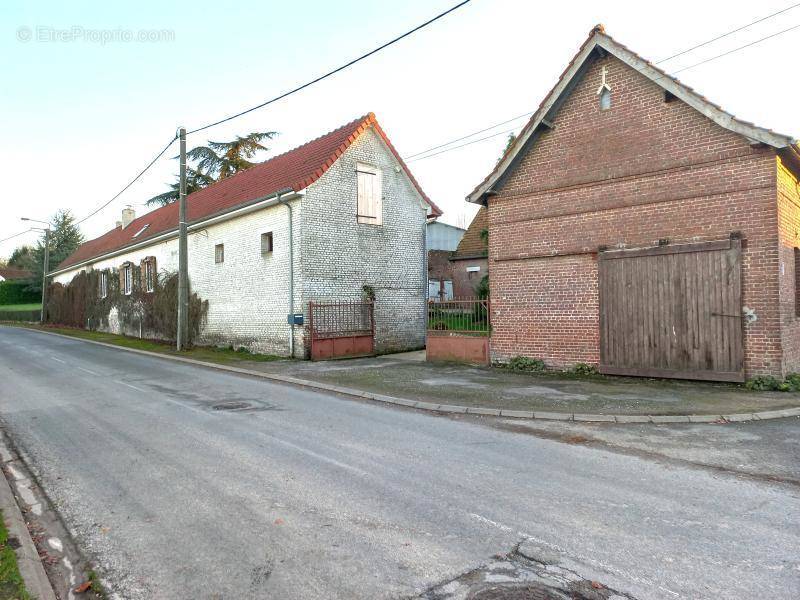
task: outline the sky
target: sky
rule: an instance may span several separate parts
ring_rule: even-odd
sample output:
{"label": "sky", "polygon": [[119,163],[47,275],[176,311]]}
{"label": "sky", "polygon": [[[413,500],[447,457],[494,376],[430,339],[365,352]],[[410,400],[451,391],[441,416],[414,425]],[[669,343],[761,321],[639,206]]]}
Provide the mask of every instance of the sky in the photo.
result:
{"label": "sky", "polygon": [[[28,228],[20,217],[47,220],[59,209],[69,209],[80,219],[114,196],[171,139],[179,125],[191,129],[262,102],[354,58],[458,3],[454,0],[358,1],[171,2],[142,0],[132,3],[5,0],[0,7],[0,64],[3,80],[0,96],[0,162],[4,167],[4,189],[0,203],[0,240]],[[360,63],[304,91],[228,123],[188,137],[188,147],[258,131],[280,132],[261,161],[301,144],[372,110],[399,152],[405,157],[535,110],[597,22],[604,24],[608,34],[653,62],[794,4],[792,0],[635,2],[618,0],[549,3],[524,0],[474,0],[445,18]],[[800,28],[680,74],[678,78],[738,117],[795,137],[800,136],[797,107],[800,85],[792,60],[800,43]],[[496,134],[491,138],[408,164],[426,193],[444,210],[443,221],[466,227],[476,210],[463,198],[488,174],[505,146],[508,129],[520,130],[526,119],[521,118],[453,145]],[[112,228],[127,204],[143,215],[145,199],[164,191],[177,174],[176,146],[120,198],[80,226],[88,240]],[[800,23],[800,7],[661,65],[670,73]],[[22,243],[34,243],[39,233],[33,232],[0,243],[0,259]]]}

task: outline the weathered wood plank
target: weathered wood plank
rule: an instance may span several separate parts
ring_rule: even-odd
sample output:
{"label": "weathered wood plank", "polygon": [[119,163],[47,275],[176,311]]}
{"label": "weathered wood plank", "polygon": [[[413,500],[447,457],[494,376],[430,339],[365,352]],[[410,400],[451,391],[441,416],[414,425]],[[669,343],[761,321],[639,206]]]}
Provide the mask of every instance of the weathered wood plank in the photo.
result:
{"label": "weathered wood plank", "polygon": [[743,332],[741,314],[741,240],[735,239],[643,249],[602,252],[598,264],[598,285],[600,301],[601,371],[607,373],[736,381],[743,380]]}

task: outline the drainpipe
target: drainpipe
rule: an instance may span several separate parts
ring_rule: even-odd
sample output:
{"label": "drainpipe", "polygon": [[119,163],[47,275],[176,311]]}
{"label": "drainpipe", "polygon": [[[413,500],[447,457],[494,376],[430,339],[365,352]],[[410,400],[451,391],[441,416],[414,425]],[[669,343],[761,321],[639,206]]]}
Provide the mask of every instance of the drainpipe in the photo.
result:
{"label": "drainpipe", "polygon": [[293,338],[294,328],[294,276],[293,253],[293,213],[291,205],[281,196],[294,191],[290,189],[287,189],[277,192],[277,202],[286,206],[288,210],[288,249],[289,271],[289,292],[288,307],[289,311],[288,315],[289,331],[289,350],[290,358],[294,358],[294,342]]}
{"label": "drainpipe", "polygon": [[423,258],[422,262],[423,276],[422,282],[423,287],[422,291],[423,305],[423,340],[426,347],[427,347],[428,312],[428,297],[429,289],[428,258],[427,233],[427,227],[429,223],[428,216],[426,213],[423,220]]}

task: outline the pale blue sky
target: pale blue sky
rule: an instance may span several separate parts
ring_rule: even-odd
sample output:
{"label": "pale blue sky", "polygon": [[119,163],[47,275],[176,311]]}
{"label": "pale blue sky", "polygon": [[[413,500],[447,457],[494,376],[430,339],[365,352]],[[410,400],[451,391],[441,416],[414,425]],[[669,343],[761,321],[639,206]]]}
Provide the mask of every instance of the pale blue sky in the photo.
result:
{"label": "pale blue sky", "polygon": [[[57,208],[68,207],[80,218],[117,192],[183,124],[191,128],[262,101],[357,56],[454,4],[456,0],[257,2],[228,3],[144,1],[116,5],[108,2],[26,2],[7,0],[0,6],[0,58],[3,76],[0,123],[4,138],[0,158],[6,167],[0,217],[0,239],[24,229],[18,217],[48,218]],[[653,61],[792,4],[790,0],[646,3],[617,0],[543,3],[520,0],[476,0],[428,28],[331,79],[276,104],[189,139],[189,146],[256,130],[278,130],[282,135],[271,144],[275,153],[284,151],[372,110],[404,156],[535,109],[597,21],[604,23],[611,36]],[[800,38],[799,30],[681,74],[680,78],[740,117],[788,134],[799,135],[797,104],[800,89],[792,61]],[[410,165],[425,190],[445,211],[444,221],[466,224],[473,211],[462,199],[488,173],[506,141],[504,135]],[[174,30],[173,42],[18,41],[19,27],[28,27],[35,39],[39,28],[71,29],[74,25],[89,30]],[[163,191],[177,169],[173,161],[164,160],[115,203],[82,226],[86,237],[95,237],[111,227],[125,204],[132,204],[141,215],[144,199]],[[800,22],[799,8],[665,65],[671,71]],[[7,256],[16,245],[36,239],[30,234],[0,244],[0,256]]]}

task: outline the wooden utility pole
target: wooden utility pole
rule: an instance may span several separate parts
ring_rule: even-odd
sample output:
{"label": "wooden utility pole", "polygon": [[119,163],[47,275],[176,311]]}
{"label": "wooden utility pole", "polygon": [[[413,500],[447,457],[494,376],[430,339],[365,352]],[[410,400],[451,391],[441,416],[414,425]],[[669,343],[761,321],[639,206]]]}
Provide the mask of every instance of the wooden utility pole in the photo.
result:
{"label": "wooden utility pole", "polygon": [[177,350],[180,351],[186,348],[188,344],[188,311],[189,307],[188,256],[186,203],[186,170],[187,165],[186,150],[186,129],[182,126],[179,130],[180,149],[179,168],[180,181],[179,186],[179,259],[178,282],[178,312],[177,335]]}
{"label": "wooden utility pole", "polygon": [[49,226],[44,231],[45,235],[44,256],[43,270],[42,287],[42,305],[40,318],[40,322],[44,323],[46,319],[47,305],[47,276],[49,268],[49,248],[50,242],[49,237],[50,231]]}

